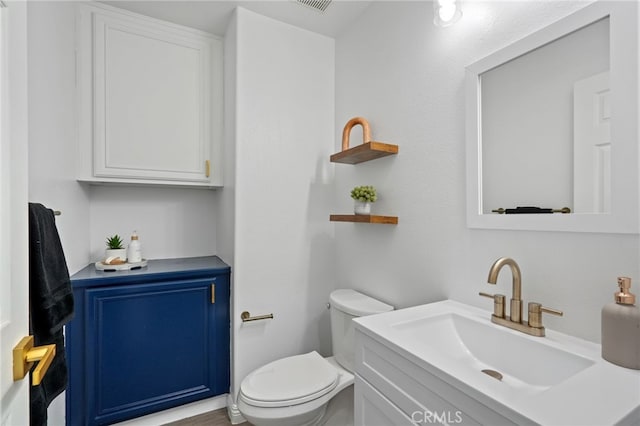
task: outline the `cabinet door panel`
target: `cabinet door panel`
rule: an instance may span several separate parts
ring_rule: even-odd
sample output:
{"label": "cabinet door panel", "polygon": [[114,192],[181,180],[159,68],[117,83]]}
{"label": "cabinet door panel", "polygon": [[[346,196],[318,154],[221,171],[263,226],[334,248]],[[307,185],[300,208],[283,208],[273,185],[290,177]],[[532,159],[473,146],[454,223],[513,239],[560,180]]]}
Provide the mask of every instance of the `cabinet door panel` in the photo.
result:
{"label": "cabinet door panel", "polygon": [[216,344],[225,344],[223,336],[216,336],[214,305],[211,304],[211,279],[179,281],[154,285],[138,285],[86,290],[86,314],[88,326],[86,330],[88,382],[92,388],[89,392],[89,419],[96,419],[98,423],[116,421],[214,395],[216,384],[216,367],[213,363]]}
{"label": "cabinet door panel", "polygon": [[375,389],[364,380],[360,376],[356,375],[355,382],[354,405],[354,424],[357,426],[386,426],[390,425],[403,426],[416,426],[418,423],[411,420],[400,410]]}
{"label": "cabinet door panel", "polygon": [[207,181],[205,161],[210,159],[210,74],[211,46],[206,38],[186,38],[166,32],[102,15],[94,14],[94,90],[95,94],[94,139],[94,172],[96,176],[146,178],[191,181]]}

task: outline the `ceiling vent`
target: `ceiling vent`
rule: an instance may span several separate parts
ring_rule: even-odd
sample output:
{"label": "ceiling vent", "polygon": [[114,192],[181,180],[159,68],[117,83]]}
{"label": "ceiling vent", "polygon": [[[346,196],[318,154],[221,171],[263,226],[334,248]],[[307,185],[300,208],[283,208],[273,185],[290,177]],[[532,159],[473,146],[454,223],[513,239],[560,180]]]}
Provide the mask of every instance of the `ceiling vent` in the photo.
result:
{"label": "ceiling vent", "polygon": [[295,0],[296,3],[306,6],[315,10],[319,12],[324,12],[330,4],[331,4],[332,0]]}

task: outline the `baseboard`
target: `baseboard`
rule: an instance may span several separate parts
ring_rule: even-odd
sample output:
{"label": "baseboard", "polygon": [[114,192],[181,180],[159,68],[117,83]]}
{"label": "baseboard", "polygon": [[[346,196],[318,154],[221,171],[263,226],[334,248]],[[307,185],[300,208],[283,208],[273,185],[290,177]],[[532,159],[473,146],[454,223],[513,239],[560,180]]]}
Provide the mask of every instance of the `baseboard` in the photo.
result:
{"label": "baseboard", "polygon": [[122,422],[116,424],[119,426],[155,426],[187,418],[226,407],[228,394],[222,395],[173,408]]}
{"label": "baseboard", "polygon": [[240,424],[247,421],[242,415],[239,410],[237,405],[229,393],[227,396],[227,413],[229,418],[232,425]]}

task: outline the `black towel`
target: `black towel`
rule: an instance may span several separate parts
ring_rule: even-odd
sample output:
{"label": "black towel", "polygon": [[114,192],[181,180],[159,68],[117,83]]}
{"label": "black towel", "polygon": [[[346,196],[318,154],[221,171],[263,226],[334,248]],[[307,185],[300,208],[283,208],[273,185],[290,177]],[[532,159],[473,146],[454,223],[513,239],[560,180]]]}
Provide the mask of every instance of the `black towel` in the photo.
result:
{"label": "black towel", "polygon": [[39,386],[31,386],[30,396],[31,426],[42,426],[47,424],[47,409],[52,400],[67,387],[67,369],[64,345],[63,326],[73,317],[74,307],[73,295],[68,271],[62,247],[55,223],[55,216],[52,210],[45,208],[42,204],[29,203],[29,239],[30,273],[29,279],[30,293],[30,328],[35,340],[35,345],[56,344],[56,355],[47,373]]}

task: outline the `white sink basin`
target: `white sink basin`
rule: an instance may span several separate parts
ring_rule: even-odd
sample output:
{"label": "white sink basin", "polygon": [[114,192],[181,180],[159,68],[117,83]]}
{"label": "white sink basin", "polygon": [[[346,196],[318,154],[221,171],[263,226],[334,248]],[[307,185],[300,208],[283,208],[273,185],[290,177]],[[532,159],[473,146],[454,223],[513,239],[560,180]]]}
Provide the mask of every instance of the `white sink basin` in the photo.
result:
{"label": "white sink basin", "polygon": [[453,313],[439,315],[391,324],[401,335],[409,339],[425,342],[425,347],[434,357],[445,357],[458,363],[458,368],[480,374],[485,368],[502,374],[502,381],[513,387],[524,388],[528,387],[527,393],[546,389],[561,382],[594,364],[593,360],[536,341],[525,335],[491,323]]}
{"label": "white sink basin", "polygon": [[[490,312],[454,301],[448,300],[354,319],[357,333],[363,333],[474,400],[499,412],[516,413],[523,422],[547,425],[585,425],[640,424],[640,371],[619,367],[602,359],[599,345],[547,329],[545,337],[535,337],[492,323]],[[499,379],[487,374],[482,370],[491,370],[501,374]]]}

